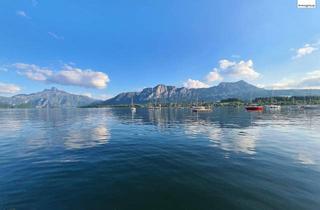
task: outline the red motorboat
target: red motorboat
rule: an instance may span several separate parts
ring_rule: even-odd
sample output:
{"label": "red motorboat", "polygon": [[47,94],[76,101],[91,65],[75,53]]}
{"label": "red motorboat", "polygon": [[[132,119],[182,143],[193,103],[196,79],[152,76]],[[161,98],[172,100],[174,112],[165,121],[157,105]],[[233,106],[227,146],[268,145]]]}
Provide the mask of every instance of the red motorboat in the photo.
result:
{"label": "red motorboat", "polygon": [[248,111],[263,111],[264,109],[264,107],[263,106],[255,105],[249,105],[244,108]]}

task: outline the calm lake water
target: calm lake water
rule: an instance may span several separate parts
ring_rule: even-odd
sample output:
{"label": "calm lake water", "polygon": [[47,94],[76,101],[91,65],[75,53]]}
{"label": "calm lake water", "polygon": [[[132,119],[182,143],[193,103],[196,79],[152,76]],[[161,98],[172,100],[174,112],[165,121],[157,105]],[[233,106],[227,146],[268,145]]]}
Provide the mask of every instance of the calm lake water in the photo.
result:
{"label": "calm lake water", "polygon": [[135,209],[139,210],[164,209],[206,209],[320,209],[320,110],[301,111],[285,108],[281,111],[257,113],[245,111],[241,108],[217,108],[213,113],[192,114],[189,110],[164,109],[153,111],[139,108],[134,115],[129,109],[4,109],[0,110],[0,209]]}

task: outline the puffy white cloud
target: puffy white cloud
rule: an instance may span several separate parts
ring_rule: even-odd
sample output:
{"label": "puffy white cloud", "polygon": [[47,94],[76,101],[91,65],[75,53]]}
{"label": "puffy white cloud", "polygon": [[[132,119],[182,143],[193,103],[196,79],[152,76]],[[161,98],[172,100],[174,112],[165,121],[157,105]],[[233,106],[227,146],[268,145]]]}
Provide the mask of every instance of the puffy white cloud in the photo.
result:
{"label": "puffy white cloud", "polygon": [[2,83],[0,81],[0,94],[13,94],[18,92],[22,89],[20,87],[14,84]]}
{"label": "puffy white cloud", "polygon": [[205,76],[205,82],[198,80],[189,79],[185,82],[184,83],[184,87],[191,88],[205,88],[210,86],[208,85],[214,83],[212,82],[221,81],[225,79],[223,78],[242,80],[244,79],[251,80],[257,79],[260,75],[253,67],[253,62],[252,60],[244,61],[242,60],[238,62],[225,59],[223,59],[219,61],[219,68],[215,68]]}
{"label": "puffy white cloud", "polygon": [[192,88],[208,88],[209,86],[209,85],[205,83],[198,80],[188,79],[184,84],[183,83],[184,87],[191,89]]}
{"label": "puffy white cloud", "polygon": [[41,81],[50,83],[54,83],[64,85],[68,85],[85,87],[90,88],[97,88],[101,89],[106,87],[110,80],[107,74],[89,69],[82,69],[78,68],[68,65],[64,65],[62,69],[58,71],[54,71],[48,68],[44,68],[33,64],[17,63],[12,65],[17,69],[19,74],[23,75],[32,80]]}
{"label": "puffy white cloud", "polygon": [[209,83],[221,80],[223,80],[223,77],[219,74],[218,69],[214,68],[212,71],[207,74],[206,79],[208,83],[209,81]]}
{"label": "puffy white cloud", "polygon": [[320,89],[320,70],[316,70],[318,71],[314,71],[306,73],[307,74],[299,79],[294,80],[290,79],[284,79],[274,84],[272,84],[268,86],[266,86],[266,88],[281,89],[307,89],[305,88],[312,89]]}
{"label": "puffy white cloud", "polygon": [[221,69],[226,69],[230,67],[235,65],[237,63],[224,59],[219,61],[219,65]]}
{"label": "puffy white cloud", "polygon": [[19,10],[20,11],[16,11],[16,15],[17,15],[24,18],[30,18],[26,13],[25,11]]}
{"label": "puffy white cloud", "polygon": [[314,46],[309,44],[305,44],[304,46],[296,50],[296,54],[293,58],[293,59],[297,59],[305,56],[312,53],[317,50],[319,49]]}
{"label": "puffy white cloud", "polygon": [[257,79],[260,75],[253,67],[253,61],[251,60],[245,61],[241,60],[239,63],[227,60],[220,60],[220,69],[221,67],[220,74],[222,75],[235,77],[239,79],[246,79],[250,80]]}
{"label": "puffy white cloud", "polygon": [[55,83],[66,85],[83,86],[83,87],[104,88],[106,87],[108,82],[110,81],[108,75],[102,72],[99,72],[88,69],[84,70],[70,66],[66,65],[63,69],[58,72],[54,73],[51,77],[48,78],[48,81]]}
{"label": "puffy white cloud", "polygon": [[38,65],[31,64],[19,63],[15,63],[17,64],[13,64],[13,67],[17,69],[19,74],[23,75],[32,80],[41,81],[47,81],[47,79],[53,75],[53,71],[47,68],[36,66]]}

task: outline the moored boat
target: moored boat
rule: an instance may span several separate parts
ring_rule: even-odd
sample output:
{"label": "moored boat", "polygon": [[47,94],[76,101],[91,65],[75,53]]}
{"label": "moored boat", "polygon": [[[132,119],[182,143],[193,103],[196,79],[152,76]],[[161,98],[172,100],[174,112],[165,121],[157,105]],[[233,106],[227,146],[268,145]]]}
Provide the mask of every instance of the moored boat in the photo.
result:
{"label": "moored boat", "polygon": [[249,105],[244,108],[248,111],[263,111],[264,109],[264,107],[259,105]]}
{"label": "moored boat", "polygon": [[211,108],[203,106],[195,106],[191,108],[192,112],[210,112],[213,110]]}
{"label": "moored boat", "polygon": [[265,108],[271,110],[280,110],[281,108],[281,106],[279,105],[273,104],[269,104],[271,105],[266,105]]}
{"label": "moored boat", "polygon": [[136,112],[136,108],[133,103],[133,96],[131,99],[131,108],[130,106],[131,112]]}

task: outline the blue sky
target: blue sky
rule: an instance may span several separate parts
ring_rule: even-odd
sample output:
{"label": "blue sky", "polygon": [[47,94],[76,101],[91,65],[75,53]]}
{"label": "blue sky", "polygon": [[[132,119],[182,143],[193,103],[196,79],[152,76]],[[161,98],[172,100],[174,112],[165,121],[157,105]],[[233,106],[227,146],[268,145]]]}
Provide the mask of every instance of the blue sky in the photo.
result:
{"label": "blue sky", "polygon": [[160,84],[183,86],[190,88],[206,87],[215,85],[222,81],[235,81],[243,79],[253,84],[268,88],[320,88],[320,24],[320,9],[298,9],[296,0],[262,0],[258,2],[253,0],[182,0],[163,0],[159,1],[143,0],[132,1],[128,0],[103,1],[65,0],[46,1],[42,0],[1,0],[0,5],[0,75],[0,95],[8,96],[19,93],[30,93],[54,86],[70,92],[89,95],[98,98],[103,98],[115,95],[120,92],[138,90]]}

